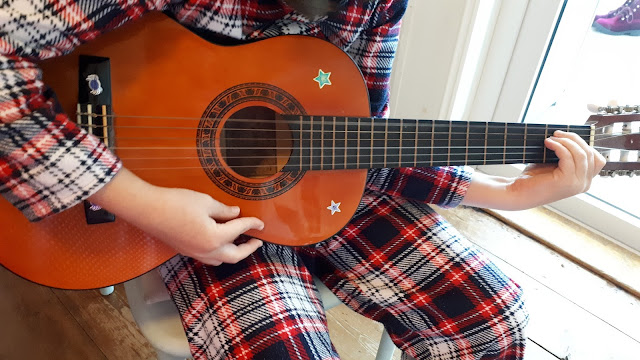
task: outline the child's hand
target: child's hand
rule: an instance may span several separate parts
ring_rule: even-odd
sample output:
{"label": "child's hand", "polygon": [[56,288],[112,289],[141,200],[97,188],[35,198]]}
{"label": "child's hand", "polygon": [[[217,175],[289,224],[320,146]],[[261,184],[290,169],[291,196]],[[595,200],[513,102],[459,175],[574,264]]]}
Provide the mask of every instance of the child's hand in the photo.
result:
{"label": "child's hand", "polygon": [[590,187],[592,179],[599,173],[606,163],[604,157],[577,135],[573,133],[556,131],[553,138],[544,140],[547,148],[555,152],[559,159],[559,164],[537,164],[528,166],[517,178],[508,178],[483,174],[479,172],[474,173],[472,180],[462,204],[471,206],[504,210],[522,210],[550,203],[587,191]]}
{"label": "child's hand", "polygon": [[602,169],[606,162],[603,156],[590,146],[577,134],[560,131],[555,131],[553,137],[545,140],[546,147],[555,152],[559,160],[558,165],[531,165],[526,168],[521,175],[508,186],[508,191],[512,192],[516,198],[523,197],[528,199],[535,206],[557,201],[587,191],[590,187],[592,180]]}
{"label": "child's hand", "polygon": [[91,201],[99,205],[151,235],[166,243],[182,254],[212,265],[219,265],[223,263],[235,263],[247,257],[263,244],[261,240],[253,239],[239,245],[234,244],[234,240],[240,235],[250,229],[262,229],[264,225],[262,221],[254,217],[238,218],[239,208],[225,205],[204,194],[189,190],[159,187],[151,185],[127,170],[123,168],[111,182],[91,197]]}
{"label": "child's hand", "polygon": [[211,265],[219,265],[223,263],[235,263],[247,257],[262,245],[262,241],[255,238],[238,245],[234,244],[234,240],[240,235],[251,229],[261,230],[264,226],[262,221],[253,217],[238,217],[241,209],[223,204],[204,194],[189,190],[183,189],[157,188],[159,192],[157,202],[158,209],[152,212],[156,219],[148,224],[144,224],[145,231],[170,245],[180,253]]}

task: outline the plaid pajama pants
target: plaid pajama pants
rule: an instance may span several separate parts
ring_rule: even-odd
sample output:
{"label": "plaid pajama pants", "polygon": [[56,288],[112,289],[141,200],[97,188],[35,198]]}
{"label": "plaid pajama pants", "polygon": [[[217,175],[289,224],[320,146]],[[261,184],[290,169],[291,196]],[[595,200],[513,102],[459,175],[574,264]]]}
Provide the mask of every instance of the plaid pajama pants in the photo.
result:
{"label": "plaid pajama pants", "polygon": [[384,324],[395,344],[407,355],[416,359],[522,359],[526,338],[523,331],[528,319],[520,288],[424,203],[368,191],[351,223],[338,235],[320,244],[296,249],[270,244],[266,244],[246,260],[234,265],[208,266],[189,258],[177,256],[161,267],[161,274],[181,314],[193,356],[197,359],[339,359],[338,355],[329,338],[325,315],[312,279],[312,274],[317,276],[350,308],[367,317]]}

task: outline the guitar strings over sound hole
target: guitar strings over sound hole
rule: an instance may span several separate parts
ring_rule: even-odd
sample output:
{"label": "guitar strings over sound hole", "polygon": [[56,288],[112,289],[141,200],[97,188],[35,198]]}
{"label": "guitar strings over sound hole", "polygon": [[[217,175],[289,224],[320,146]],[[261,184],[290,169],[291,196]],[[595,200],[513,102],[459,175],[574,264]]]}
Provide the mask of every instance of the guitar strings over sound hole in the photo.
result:
{"label": "guitar strings over sound hole", "polygon": [[221,133],[220,148],[223,159],[232,170],[241,176],[249,178],[266,178],[279,173],[288,161],[291,154],[293,144],[290,130],[286,122],[277,120],[277,113],[269,108],[258,106],[245,108],[235,113],[225,122]]}

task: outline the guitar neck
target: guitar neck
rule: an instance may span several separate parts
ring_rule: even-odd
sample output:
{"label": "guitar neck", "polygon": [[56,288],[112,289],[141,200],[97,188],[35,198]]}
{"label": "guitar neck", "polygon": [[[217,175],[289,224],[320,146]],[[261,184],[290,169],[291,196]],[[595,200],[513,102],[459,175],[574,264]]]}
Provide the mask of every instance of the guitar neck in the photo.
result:
{"label": "guitar neck", "polygon": [[544,147],[544,139],[552,135],[555,130],[575,132],[591,144],[592,128],[588,125],[560,125],[427,120],[316,116],[296,116],[287,118],[293,139],[293,156],[285,168],[289,170],[312,170],[357,169],[396,167],[417,167],[530,163],[551,163],[559,161],[554,153]]}

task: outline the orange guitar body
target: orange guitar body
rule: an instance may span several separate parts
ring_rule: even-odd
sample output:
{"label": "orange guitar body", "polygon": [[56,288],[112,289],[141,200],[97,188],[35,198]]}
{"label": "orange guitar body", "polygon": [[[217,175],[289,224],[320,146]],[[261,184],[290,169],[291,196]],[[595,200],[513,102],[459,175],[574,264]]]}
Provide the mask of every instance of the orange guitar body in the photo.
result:
{"label": "orange guitar body", "polygon": [[[366,179],[366,170],[314,171],[297,174],[278,173],[263,178],[245,178],[226,166],[226,174],[234,176],[243,184],[252,184],[260,194],[252,197],[233,195],[247,189],[231,182],[230,189],[220,189],[212,180],[211,170],[205,171],[195,145],[199,123],[204,114],[220,113],[222,120],[245,109],[258,107],[277,114],[288,113],[290,109],[311,115],[370,116],[367,90],[357,67],[341,50],[322,40],[292,36],[279,37],[250,44],[230,47],[213,45],[161,14],[153,14],[78,48],[73,54],[43,63],[45,82],[54,89],[66,113],[74,120],[78,95],[78,54],[86,54],[110,58],[116,153],[122,159],[125,166],[144,179],[159,186],[188,188],[205,193],[226,204],[240,205],[242,216],[257,216],[265,222],[265,230],[249,234],[271,242],[295,246],[316,243],[332,236],[347,224],[359,204]],[[85,289],[102,287],[126,281],[153,269],[176,254],[172,249],[116,217],[116,222],[87,226],[82,204],[36,223],[29,223],[18,210],[2,199],[0,203],[0,264],[22,277],[47,286],[69,289]],[[321,87],[314,79],[320,71],[331,72],[331,84]],[[340,213],[327,210],[332,201],[340,202]],[[243,84],[260,84],[245,90]],[[281,94],[293,96],[283,100]],[[233,102],[240,95],[242,101]]]}

